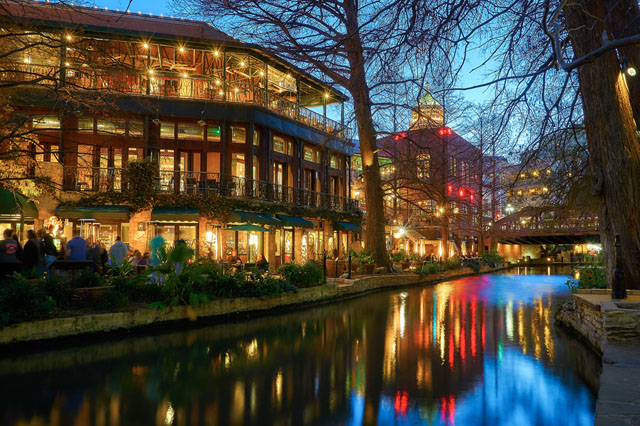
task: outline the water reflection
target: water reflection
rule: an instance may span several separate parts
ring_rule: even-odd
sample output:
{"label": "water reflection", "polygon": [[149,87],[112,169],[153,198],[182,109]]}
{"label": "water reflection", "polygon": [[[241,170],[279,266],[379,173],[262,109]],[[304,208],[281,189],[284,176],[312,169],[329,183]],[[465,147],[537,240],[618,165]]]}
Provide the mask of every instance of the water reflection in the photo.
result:
{"label": "water reflection", "polygon": [[522,425],[536,424],[593,425],[595,399],[592,387],[597,386],[598,358],[553,327],[553,302],[565,295],[565,276],[546,275],[544,270],[541,275],[487,275],[443,283],[436,286],[375,294],[334,305],[240,323],[100,344],[28,356],[8,357],[0,360],[0,379],[5,384],[0,391],[0,422],[4,425],[106,425],[343,424]]}

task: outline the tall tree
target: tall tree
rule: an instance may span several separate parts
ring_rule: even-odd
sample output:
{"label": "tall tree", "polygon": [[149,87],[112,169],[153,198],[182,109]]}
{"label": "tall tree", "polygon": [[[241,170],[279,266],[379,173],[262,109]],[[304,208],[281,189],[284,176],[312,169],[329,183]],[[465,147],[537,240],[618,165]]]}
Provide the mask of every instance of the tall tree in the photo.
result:
{"label": "tall tree", "polygon": [[395,85],[406,85],[410,81],[418,81],[415,87],[424,88],[423,80],[407,71],[406,62],[419,56],[426,60],[432,48],[428,43],[456,25],[456,19],[449,19],[457,12],[444,2],[442,8],[425,7],[425,3],[417,0],[394,0],[363,2],[351,0],[197,0],[186,5],[173,3],[179,11],[206,17],[219,26],[247,40],[256,42],[313,74],[345,89],[351,96],[362,158],[366,203],[366,222],[365,243],[378,265],[386,265],[388,261],[385,244],[385,221],[383,203],[383,192],[377,153],[376,138],[378,131],[374,114],[379,105],[389,106],[389,93],[395,92]]}

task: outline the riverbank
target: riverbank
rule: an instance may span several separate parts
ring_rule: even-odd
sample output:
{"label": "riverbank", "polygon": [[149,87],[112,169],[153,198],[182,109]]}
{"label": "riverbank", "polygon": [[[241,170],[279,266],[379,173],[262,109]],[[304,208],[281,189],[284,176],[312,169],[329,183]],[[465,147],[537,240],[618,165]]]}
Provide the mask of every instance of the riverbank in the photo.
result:
{"label": "riverbank", "polygon": [[586,340],[602,357],[602,370],[596,408],[595,426],[640,425],[640,290],[629,290],[627,300],[612,300],[609,289],[591,289],[589,290],[578,290],[557,314],[556,319],[563,326],[576,332]]}
{"label": "riverbank", "polygon": [[327,284],[315,287],[299,289],[296,293],[288,293],[278,297],[216,299],[193,308],[188,306],[179,306],[162,309],[145,308],[132,311],[85,315],[19,323],[0,329],[0,345],[3,349],[27,344],[51,342],[60,339],[71,340],[99,334],[144,331],[170,325],[178,325],[193,326],[196,322],[217,321],[222,322],[235,319],[240,315],[257,315],[292,310],[365,294],[375,291],[406,286],[437,283],[443,281],[472,275],[495,272],[510,267],[506,264],[497,268],[483,267],[477,272],[469,268],[462,268],[441,273],[422,276],[412,273],[370,275],[349,280],[341,278],[328,280]]}

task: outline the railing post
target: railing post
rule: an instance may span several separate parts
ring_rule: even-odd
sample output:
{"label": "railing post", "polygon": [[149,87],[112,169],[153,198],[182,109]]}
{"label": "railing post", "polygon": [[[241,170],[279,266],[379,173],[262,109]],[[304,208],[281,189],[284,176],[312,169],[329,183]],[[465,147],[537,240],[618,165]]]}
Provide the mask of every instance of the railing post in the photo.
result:
{"label": "railing post", "polygon": [[617,234],[615,238],[614,249],[615,267],[612,285],[612,290],[611,299],[627,299],[626,286],[623,279],[622,263],[621,256],[621,247],[620,238]]}
{"label": "railing post", "polygon": [[351,279],[351,273],[352,257],[351,253],[349,253],[348,258],[348,267],[347,278],[350,279]]}

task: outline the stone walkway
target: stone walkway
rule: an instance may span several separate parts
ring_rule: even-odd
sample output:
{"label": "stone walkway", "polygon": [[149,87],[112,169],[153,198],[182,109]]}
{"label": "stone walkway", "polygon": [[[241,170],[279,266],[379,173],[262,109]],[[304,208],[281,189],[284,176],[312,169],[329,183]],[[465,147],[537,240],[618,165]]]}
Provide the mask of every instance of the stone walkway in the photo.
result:
{"label": "stone walkway", "polygon": [[597,402],[595,426],[640,426],[640,342],[632,344],[610,343],[605,346],[603,357],[603,367],[600,379],[600,385]]}

